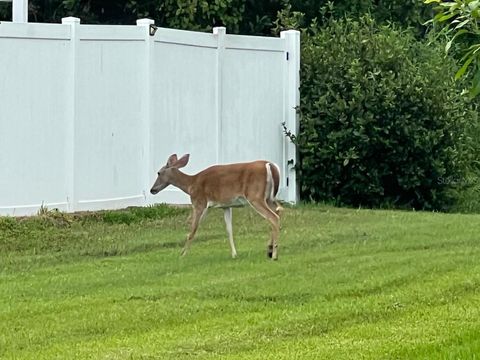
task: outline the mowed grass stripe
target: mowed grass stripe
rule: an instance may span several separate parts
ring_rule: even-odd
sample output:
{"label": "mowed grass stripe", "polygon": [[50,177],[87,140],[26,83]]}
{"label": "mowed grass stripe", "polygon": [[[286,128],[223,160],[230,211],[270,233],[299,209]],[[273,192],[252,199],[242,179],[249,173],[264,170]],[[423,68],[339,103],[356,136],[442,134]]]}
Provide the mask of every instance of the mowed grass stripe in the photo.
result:
{"label": "mowed grass stripe", "polygon": [[130,223],[74,220],[67,226],[53,225],[24,235],[14,234],[24,243],[16,250],[8,231],[3,228],[2,249],[2,271],[0,278],[0,358],[13,359],[246,359],[433,358],[475,358],[480,352],[478,337],[480,266],[477,261],[480,251],[476,234],[480,221],[480,216],[430,213],[341,209],[322,206],[306,206],[284,211],[279,262],[266,260],[267,224],[249,209],[235,209],[234,230],[239,258],[231,260],[221,211],[211,211],[186,257],[180,259],[179,254],[188,228],[186,211],[164,216],[133,219]]}

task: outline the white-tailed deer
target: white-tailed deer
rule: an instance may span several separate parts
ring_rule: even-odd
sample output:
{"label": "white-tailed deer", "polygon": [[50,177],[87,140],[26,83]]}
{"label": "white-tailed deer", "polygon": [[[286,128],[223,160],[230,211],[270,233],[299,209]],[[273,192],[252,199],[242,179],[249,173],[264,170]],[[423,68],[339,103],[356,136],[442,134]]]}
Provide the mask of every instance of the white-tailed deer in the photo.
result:
{"label": "white-tailed deer", "polygon": [[189,195],[193,207],[191,229],[182,252],[182,256],[186,254],[196,233],[200,221],[209,207],[215,206],[224,208],[224,217],[229,238],[232,258],[237,256],[233,238],[232,223],[232,206],[238,206],[242,201],[247,202],[262,216],[270,223],[272,230],[271,237],[268,243],[267,250],[268,256],[275,260],[277,259],[277,244],[280,227],[280,206],[275,199],[279,187],[280,173],[278,166],[272,162],[264,161],[254,161],[254,162],[212,166],[194,175],[183,174],[179,169],[187,165],[189,158],[189,153],[177,160],[177,154],[172,154],[166,164],[158,172],[158,176],[151,189],[151,194],[156,194],[169,185],[174,185]]}

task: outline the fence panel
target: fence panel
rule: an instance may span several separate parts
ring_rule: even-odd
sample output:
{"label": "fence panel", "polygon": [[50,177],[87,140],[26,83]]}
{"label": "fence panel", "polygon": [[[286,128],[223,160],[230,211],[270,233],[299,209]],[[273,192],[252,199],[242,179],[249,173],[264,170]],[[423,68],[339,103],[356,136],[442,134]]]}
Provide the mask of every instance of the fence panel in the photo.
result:
{"label": "fence panel", "polygon": [[[155,35],[153,54],[151,98],[152,109],[151,136],[151,146],[152,152],[150,168],[151,180],[152,184],[159,167],[164,165],[169,155],[176,152],[180,157],[187,152],[191,154],[190,164],[185,168],[185,172],[194,173],[207,166],[216,163],[217,157],[216,137],[217,133],[216,114],[216,41],[212,34],[201,34],[185,31],[173,31],[166,29],[159,29]],[[186,203],[189,199],[184,193],[174,187],[169,187],[154,197],[150,197],[150,202]]]}
{"label": "fence panel", "polygon": [[124,33],[117,31],[118,26],[80,26],[78,36],[79,40],[76,57],[76,69],[77,79],[76,83],[75,153],[75,197],[77,201],[76,208],[80,210],[100,209],[113,206],[143,205],[144,200],[143,189],[143,139],[141,106],[143,83],[141,75],[143,68],[143,50],[145,46],[145,39],[140,28],[134,26],[124,28]]}
{"label": "fence panel", "polygon": [[69,67],[68,60],[70,41],[70,27],[61,25],[15,24],[2,24],[0,29],[0,214],[22,214],[36,212],[43,203],[67,211],[68,199],[68,155],[65,150],[70,139],[65,138],[69,88],[68,77]]}
{"label": "fence panel", "polygon": [[[284,68],[285,56],[284,52],[249,49],[231,49],[226,46],[222,82],[222,129],[221,133],[222,145],[222,157],[221,162],[236,162],[253,160],[258,158],[271,160],[283,167],[284,161],[284,138],[281,125],[284,116],[283,99],[284,78],[277,75],[282,73]],[[281,188],[285,186],[282,175]]]}

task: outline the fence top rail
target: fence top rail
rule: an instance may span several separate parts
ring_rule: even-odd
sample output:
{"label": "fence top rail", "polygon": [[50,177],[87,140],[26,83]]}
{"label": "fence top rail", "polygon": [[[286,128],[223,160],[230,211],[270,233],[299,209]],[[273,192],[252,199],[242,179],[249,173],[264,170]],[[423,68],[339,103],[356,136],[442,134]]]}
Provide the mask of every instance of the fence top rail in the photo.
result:
{"label": "fence top rail", "polygon": [[225,49],[252,50],[268,51],[277,52],[281,52],[285,51],[286,46],[284,38],[268,37],[249,36],[239,35],[231,35],[229,34],[225,36]]}
{"label": "fence top rail", "polygon": [[214,34],[210,33],[201,33],[192,31],[180,30],[159,27],[156,31],[154,37],[154,41],[158,43],[166,43],[186,45],[194,46],[215,48],[218,46],[218,42],[217,38]]}
{"label": "fence top rail", "polygon": [[71,28],[69,25],[61,24],[37,23],[21,23],[3,22],[0,22],[0,38],[32,39],[55,40],[69,40],[71,37]]}
{"label": "fence top rail", "polygon": [[145,35],[144,31],[142,27],[129,25],[80,25],[78,31],[79,40],[82,41],[88,40],[95,41],[103,40],[108,41],[108,40],[115,41],[145,41]]}

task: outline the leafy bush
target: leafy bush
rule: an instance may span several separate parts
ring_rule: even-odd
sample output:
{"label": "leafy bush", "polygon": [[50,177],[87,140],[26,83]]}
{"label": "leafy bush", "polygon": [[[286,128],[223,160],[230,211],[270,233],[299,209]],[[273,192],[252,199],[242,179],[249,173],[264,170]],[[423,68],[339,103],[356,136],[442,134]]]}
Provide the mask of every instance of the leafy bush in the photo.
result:
{"label": "leafy bush", "polygon": [[478,121],[472,105],[459,91],[460,84],[444,74],[451,74],[455,64],[443,55],[443,47],[416,41],[411,33],[388,26],[378,26],[369,16],[357,20],[331,20],[326,27],[309,36],[304,35],[302,44],[301,127],[298,139],[300,158],[300,181],[302,196],[308,199],[334,201],[343,204],[373,206],[401,206],[428,209],[447,209],[455,198],[455,184],[441,179],[464,178],[472,156],[477,156],[480,152],[467,131],[478,129]]}

